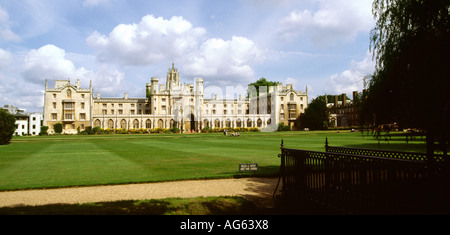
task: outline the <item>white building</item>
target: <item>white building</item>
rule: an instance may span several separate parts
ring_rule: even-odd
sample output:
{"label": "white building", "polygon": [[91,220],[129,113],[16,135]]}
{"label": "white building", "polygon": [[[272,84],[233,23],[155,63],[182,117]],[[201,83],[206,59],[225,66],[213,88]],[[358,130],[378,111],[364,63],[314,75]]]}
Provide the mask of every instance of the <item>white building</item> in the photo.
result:
{"label": "white building", "polygon": [[43,121],[43,114],[41,113],[32,113],[30,114],[29,115],[29,125],[28,134],[33,135],[37,135],[41,132],[40,131]]}
{"label": "white building", "polygon": [[17,128],[16,129],[14,135],[38,135],[40,131],[42,124],[43,120],[43,116],[42,113],[27,113],[26,114],[25,109],[21,109],[15,106],[11,105],[4,105],[4,106],[0,108],[1,109],[6,111],[15,116],[16,121],[15,123]]}

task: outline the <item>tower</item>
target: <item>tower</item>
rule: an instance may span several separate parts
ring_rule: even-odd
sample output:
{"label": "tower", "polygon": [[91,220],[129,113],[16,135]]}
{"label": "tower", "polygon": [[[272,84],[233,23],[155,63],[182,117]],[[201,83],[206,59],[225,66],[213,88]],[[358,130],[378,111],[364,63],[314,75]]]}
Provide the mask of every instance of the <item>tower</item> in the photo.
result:
{"label": "tower", "polygon": [[179,88],[180,84],[180,79],[178,69],[174,67],[174,63],[172,61],[172,68],[169,69],[167,74],[166,87],[167,90],[171,90],[174,89]]}

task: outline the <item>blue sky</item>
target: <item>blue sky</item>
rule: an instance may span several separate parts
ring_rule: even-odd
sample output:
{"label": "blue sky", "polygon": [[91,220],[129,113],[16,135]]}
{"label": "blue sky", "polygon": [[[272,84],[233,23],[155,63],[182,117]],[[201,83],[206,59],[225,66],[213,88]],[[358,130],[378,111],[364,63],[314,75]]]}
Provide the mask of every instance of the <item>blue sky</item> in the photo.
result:
{"label": "blue sky", "polygon": [[375,23],[371,11],[372,0],[191,0],[187,1],[109,0],[16,0],[0,2],[0,105],[12,104],[31,112],[42,111],[44,83],[47,78],[50,86],[54,86],[54,80],[68,79],[72,81],[81,80],[82,87],[88,87],[91,80],[96,94],[100,92],[103,97],[122,97],[125,91],[129,97],[145,97],[145,83],[155,76],[164,84],[167,71],[173,61],[180,72],[182,83],[192,83],[196,77],[203,77],[206,86],[219,86],[225,90],[226,86],[246,86],[262,77],[285,84],[292,83],[296,89],[304,91],[307,86],[310,100],[319,95],[349,93],[355,90],[362,91],[364,76],[373,72],[374,64],[369,47],[369,34]]}

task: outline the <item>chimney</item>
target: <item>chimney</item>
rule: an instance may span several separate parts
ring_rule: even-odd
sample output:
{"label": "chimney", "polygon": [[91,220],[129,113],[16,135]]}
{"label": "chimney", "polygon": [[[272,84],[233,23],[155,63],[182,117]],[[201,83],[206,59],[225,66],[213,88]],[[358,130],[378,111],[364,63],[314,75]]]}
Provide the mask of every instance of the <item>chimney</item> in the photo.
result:
{"label": "chimney", "polygon": [[128,96],[126,91],[124,94],[124,99],[128,99]]}
{"label": "chimney", "polygon": [[344,92],[342,95],[342,104],[344,108],[346,105],[346,95]]}
{"label": "chimney", "polygon": [[97,99],[100,99],[100,92],[97,92]]}

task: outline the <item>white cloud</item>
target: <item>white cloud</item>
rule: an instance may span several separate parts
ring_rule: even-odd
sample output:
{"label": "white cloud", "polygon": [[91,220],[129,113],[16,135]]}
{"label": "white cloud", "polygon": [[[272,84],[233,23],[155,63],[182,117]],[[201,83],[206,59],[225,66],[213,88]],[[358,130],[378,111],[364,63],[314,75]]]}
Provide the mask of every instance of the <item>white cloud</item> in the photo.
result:
{"label": "white cloud", "polygon": [[264,60],[264,52],[256,46],[256,44],[251,40],[245,37],[233,36],[231,40],[225,40],[217,38],[213,38],[208,40],[201,45],[200,49],[189,56],[187,64],[183,68],[186,73],[196,76],[206,76],[210,80],[224,80],[229,84],[221,84],[225,85],[245,83],[254,77],[254,71],[251,66],[251,65]]}
{"label": "white cloud", "polygon": [[205,29],[198,27],[193,27],[192,24],[181,17],[175,16],[168,20],[161,17],[156,18],[152,15],[145,15],[139,24],[121,24],[115,27],[108,37],[97,32],[92,33],[87,39],[87,43],[96,50],[96,56],[102,61],[107,61],[116,60],[120,63],[126,65],[145,65],[160,62],[169,59],[179,58],[197,48],[199,38],[205,34]]}
{"label": "white cloud", "polygon": [[353,60],[350,65],[350,69],[344,71],[339,74],[334,74],[330,76],[330,83],[333,88],[336,94],[341,94],[343,93],[350,94],[354,91],[361,91],[364,87],[364,77],[369,74],[373,73],[375,67],[375,63],[372,59],[371,53],[367,52],[365,58],[361,61],[357,62]]}
{"label": "white cloud", "polygon": [[300,35],[309,37],[313,44],[321,47],[325,47],[340,42],[352,41],[360,31],[368,31],[374,26],[374,21],[372,16],[370,0],[317,0],[319,8],[316,10],[294,10],[287,16],[280,21],[278,33],[288,40],[292,40]]}
{"label": "white cloud", "polygon": [[34,48],[25,56],[23,64],[22,77],[25,81],[41,85],[44,84],[44,80],[48,79],[49,81],[71,79],[73,82],[78,79],[84,84],[84,87],[88,87],[91,80],[97,91],[100,91],[110,95],[117,95],[116,91],[121,90],[125,76],[124,74],[106,64],[96,65],[96,70],[91,70],[84,67],[76,67],[72,61],[68,59],[65,50],[53,45],[46,45],[36,50]]}
{"label": "white cloud", "polygon": [[7,41],[11,41],[16,42],[21,40],[21,38],[13,32],[10,30],[11,23],[9,19],[9,15],[0,5],[0,38],[2,38]]}
{"label": "white cloud", "polygon": [[12,61],[12,57],[11,53],[0,48],[0,69],[1,69],[9,65]]}

